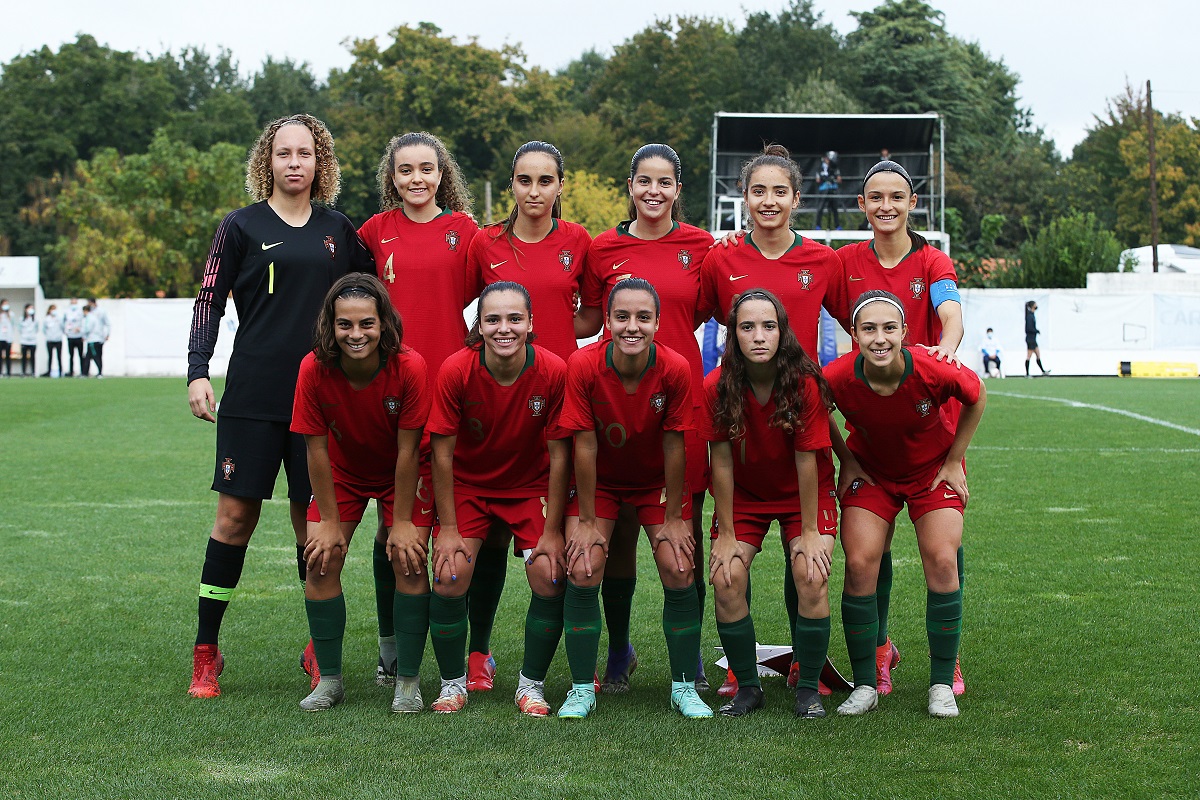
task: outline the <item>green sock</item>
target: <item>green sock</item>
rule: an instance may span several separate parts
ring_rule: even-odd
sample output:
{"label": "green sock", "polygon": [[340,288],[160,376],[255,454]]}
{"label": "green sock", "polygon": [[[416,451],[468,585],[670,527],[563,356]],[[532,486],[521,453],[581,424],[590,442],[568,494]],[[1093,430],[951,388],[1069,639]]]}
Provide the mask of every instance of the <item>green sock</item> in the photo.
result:
{"label": "green sock", "polygon": [[682,589],[672,589],[664,587],[664,600],[662,622],[667,645],[671,672],[673,681],[686,681],[689,674],[695,679],[695,671],[698,660],[701,635],[700,609],[697,592],[692,584]]}
{"label": "green sock", "polygon": [[429,628],[429,616],[431,592],[418,595],[408,595],[393,591],[393,612],[397,662],[397,675],[403,677],[413,677],[419,674]]}
{"label": "green sock", "polygon": [[886,643],[888,636],[888,619],[890,604],[890,596],[893,579],[893,571],[891,550],[884,552],[881,560],[876,592],[878,615],[878,632],[876,638],[876,646],[880,646]]}
{"label": "green sock", "polygon": [[347,617],[344,595],[340,594],[328,600],[304,600],[315,654],[320,672],[323,677],[330,677],[340,675],[342,671],[342,649]]}
{"label": "green sock", "polygon": [[564,596],[545,597],[532,592],[526,618],[525,627],[524,659],[521,672],[527,678],[537,681],[543,681],[557,649],[563,630]]}
{"label": "green sock", "polygon": [[855,685],[877,686],[876,665],[876,632],[878,624],[878,608],[876,595],[854,596],[843,593],[841,604],[842,619],[848,654],[851,661]]}
{"label": "green sock", "polygon": [[[957,550],[957,562],[958,574],[960,585],[960,594],[965,588],[964,552],[963,546],[960,546]],[[960,646],[961,644],[961,631],[960,633]]]}
{"label": "green sock", "polygon": [[751,615],[749,613],[743,619],[729,623],[717,621],[716,625],[718,634],[731,669],[738,682],[739,687],[748,686],[762,687],[757,669],[755,628]]}
{"label": "green sock", "polygon": [[379,636],[384,637],[390,636],[394,633],[393,610],[393,596],[395,592],[396,580],[391,563],[387,558],[386,543],[375,540],[372,560]]}
{"label": "green sock", "polygon": [[818,682],[828,654],[831,626],[829,617],[813,619],[798,615],[793,633],[793,640],[798,643],[798,648],[794,650],[795,659],[800,665],[798,687],[806,687],[814,690],[818,688]]}
{"label": "green sock", "polygon": [[798,617],[798,597],[790,562],[787,556],[787,549],[785,544],[785,549],[783,591],[784,603],[788,618],[788,624],[793,652],[793,660],[798,659],[798,643],[795,636],[796,624]]}
{"label": "green sock", "polygon": [[451,680],[463,677],[466,673],[466,659],[465,652],[467,632],[467,604],[466,597],[449,598],[433,593],[430,599],[429,608],[429,626],[434,652],[442,679]]}
{"label": "green sock", "polygon": [[609,649],[616,652],[624,651],[630,643],[630,630],[632,602],[637,581],[636,577],[630,578],[607,578],[603,580],[601,587],[604,617],[608,632]]}
{"label": "green sock", "polygon": [[467,611],[470,622],[470,635],[469,646],[470,652],[490,653],[490,638],[506,577],[508,552],[507,548],[489,547],[485,544],[478,552],[470,588],[467,595]]}
{"label": "green sock", "polygon": [[961,587],[953,593],[943,593],[927,592],[926,624],[928,635],[931,664],[930,685],[939,684],[952,685],[955,664],[961,632],[962,616],[962,592]]}
{"label": "green sock", "polygon": [[568,580],[563,608],[564,642],[573,684],[591,683],[594,679],[601,629],[601,619],[599,597],[600,587],[580,587]]}

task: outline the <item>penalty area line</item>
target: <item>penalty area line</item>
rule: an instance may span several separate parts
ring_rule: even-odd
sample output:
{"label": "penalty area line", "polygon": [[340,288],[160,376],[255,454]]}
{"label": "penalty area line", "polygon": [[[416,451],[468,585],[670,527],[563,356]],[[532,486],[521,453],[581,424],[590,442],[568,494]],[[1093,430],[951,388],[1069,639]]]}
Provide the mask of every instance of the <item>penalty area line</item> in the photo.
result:
{"label": "penalty area line", "polygon": [[1200,429],[1192,428],[1127,410],[1061,398],[1044,396],[1037,396],[995,391],[987,394],[1013,398],[1039,400],[1064,404],[1071,407],[1089,409],[1113,413],[1141,421],[1165,427],[1200,437]]}

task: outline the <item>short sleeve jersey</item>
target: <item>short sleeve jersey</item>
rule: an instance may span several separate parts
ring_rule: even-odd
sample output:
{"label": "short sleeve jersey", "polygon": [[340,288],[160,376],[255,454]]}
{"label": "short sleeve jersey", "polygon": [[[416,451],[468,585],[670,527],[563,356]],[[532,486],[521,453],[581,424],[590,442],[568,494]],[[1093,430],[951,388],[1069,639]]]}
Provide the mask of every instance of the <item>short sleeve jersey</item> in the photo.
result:
{"label": "short sleeve jersey", "polygon": [[397,430],[417,430],[425,424],[430,408],[425,361],[417,352],[404,347],[386,362],[366,387],[355,389],[337,364],[324,366],[311,352],[302,363],[297,384],[291,430],[297,433],[315,436],[327,435],[334,480],[356,486],[377,487],[394,484],[398,449]]}
{"label": "short sleeve jersey", "polygon": [[[804,376],[801,386],[802,396],[802,419],[791,435],[768,423],[776,408],[774,393],[765,405],[760,405],[750,389],[746,389],[743,401],[745,434],[732,443],[734,487],[733,507],[760,512],[777,513],[799,509],[799,488],[794,456],[795,452],[818,451],[830,447],[829,418],[816,382],[811,376]],[[705,400],[698,426],[701,436],[708,441],[730,441],[728,431],[718,431],[715,422],[719,380],[722,370],[718,367],[706,376],[704,386]]]}
{"label": "short sleeve jersey", "polygon": [[634,393],[627,393],[612,360],[612,342],[602,340],[580,349],[568,360],[567,389],[560,423],[562,430],[571,432],[595,430],[597,438],[597,486],[614,489],[652,489],[665,485],[663,443],[664,431],[683,431],[692,430],[691,372],[689,362],[668,347],[652,343],[648,364]]}
{"label": "short sleeve jersey", "polygon": [[352,271],[375,272],[372,260],[348,219],[337,211],[314,205],[309,220],[299,228],[287,224],[263,201],[229,213],[219,225],[205,266],[202,284],[195,302],[189,341],[188,382],[206,376],[228,296],[232,293],[239,320],[219,413],[229,416],[287,422],[291,415],[297,375],[301,361],[312,348],[312,330],[326,293],[339,278]]}
{"label": "short sleeve jersey", "polygon": [[578,348],[574,330],[574,312],[591,237],[582,225],[555,219],[552,231],[541,242],[529,243],[514,239],[510,242],[501,224],[484,228],[472,241],[468,255],[469,283],[482,287],[501,281],[513,281],[526,287],[531,296],[537,344],[565,360]]}
{"label": "short sleeve jersey", "polygon": [[849,352],[825,367],[824,373],[831,387],[837,407],[846,418],[847,446],[870,475],[897,482],[919,479],[940,468],[955,438],[955,424],[939,411],[952,398],[969,405],[978,401],[981,381],[973,371],[938,361],[920,348],[904,348],[905,372],[898,389],[891,396],[881,396],[870,387],[863,372],[863,358],[859,352]]}
{"label": "short sleeve jersey", "polygon": [[934,283],[944,280],[958,281],[952,260],[940,250],[930,245],[915,248],[894,268],[884,268],[877,257],[873,240],[844,246],[836,251],[842,263],[845,275],[848,306],[845,315],[837,319],[849,328],[853,302],[865,291],[882,289],[891,292],[902,300],[909,332],[906,344],[935,345],[940,342],[942,334],[941,321],[930,299],[929,290]]}
{"label": "short sleeve jersey", "polygon": [[547,438],[567,438],[569,433],[554,437],[562,407],[566,377],[566,363],[550,351],[534,345],[526,345],[526,366],[512,386],[501,386],[486,367],[483,351],[465,347],[445,361],[439,373],[428,427],[429,433],[457,437],[453,462],[455,491],[471,496],[521,498],[544,496],[548,490],[549,458],[546,442]]}
{"label": "short sleeve jersey", "polygon": [[628,220],[596,237],[589,251],[581,292],[582,306],[599,307],[607,314],[607,299],[613,287],[622,279],[633,277],[645,279],[655,287],[661,302],[661,323],[655,341],[675,351],[687,360],[693,383],[694,402],[699,402],[703,379],[703,367],[698,343],[695,336],[697,311],[700,291],[701,266],[713,242],[712,236],[706,231],[684,223],[677,223],[670,233],[656,240],[643,240],[629,233]]}
{"label": "short sleeve jersey", "polygon": [[480,287],[469,283],[466,264],[469,247],[478,229],[476,223],[464,214],[447,210],[429,222],[419,223],[411,221],[400,208],[374,215],[358,230],[362,240],[374,255],[378,276],[384,283],[404,325],[404,341],[424,357],[428,366],[431,393],[437,373],[445,359],[462,348],[467,332],[462,310],[479,294]]}
{"label": "short sleeve jersey", "polygon": [[768,259],[757,249],[751,232],[738,246],[715,247],[705,260],[702,271],[701,314],[718,314],[718,322],[726,322],[735,296],[751,289],[766,289],[778,297],[787,310],[792,328],[805,352],[816,361],[820,312],[823,306],[837,321],[848,316],[846,292],[841,262],[831,248],[795,233],[794,246],[778,259]]}

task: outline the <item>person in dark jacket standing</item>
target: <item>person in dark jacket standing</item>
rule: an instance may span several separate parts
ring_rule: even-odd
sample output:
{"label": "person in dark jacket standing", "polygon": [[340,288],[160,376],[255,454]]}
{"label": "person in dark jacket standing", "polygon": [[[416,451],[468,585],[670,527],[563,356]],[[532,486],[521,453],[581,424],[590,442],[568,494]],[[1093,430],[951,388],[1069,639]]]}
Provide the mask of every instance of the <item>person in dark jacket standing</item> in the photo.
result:
{"label": "person in dark jacket standing", "polygon": [[1035,313],[1038,307],[1036,301],[1030,300],[1025,305],[1025,330],[1027,349],[1027,354],[1025,362],[1025,371],[1026,377],[1030,377],[1029,369],[1031,358],[1035,358],[1042,375],[1047,375],[1051,372],[1045,369],[1040,358],[1040,351],[1037,341],[1037,336],[1040,332],[1037,328]]}

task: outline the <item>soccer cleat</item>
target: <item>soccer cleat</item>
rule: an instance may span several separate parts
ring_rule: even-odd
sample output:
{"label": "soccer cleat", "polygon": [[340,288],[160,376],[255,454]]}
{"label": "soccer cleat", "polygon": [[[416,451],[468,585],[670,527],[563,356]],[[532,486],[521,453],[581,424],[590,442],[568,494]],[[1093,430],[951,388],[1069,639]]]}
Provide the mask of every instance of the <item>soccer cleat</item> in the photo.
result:
{"label": "soccer cleat", "polygon": [[800,670],[800,666],[798,661],[792,661],[788,671],[787,682],[787,687],[790,689],[795,689],[798,685]]}
{"label": "soccer cleat", "polygon": [[714,715],[712,710],[699,696],[692,681],[672,681],[672,687],[670,699],[671,707],[680,712],[685,718],[694,719],[710,718]]}
{"label": "soccer cleat", "polygon": [[223,671],[223,655],[215,644],[195,645],[193,655],[193,677],[188,692],[190,696],[198,698],[214,698],[220,695],[218,677]]}
{"label": "soccer cleat", "polygon": [[796,690],[795,701],[795,716],[804,719],[817,719],[826,717],[826,711],[821,702],[819,692],[808,687],[801,687]]}
{"label": "soccer cleat", "polygon": [[468,697],[465,685],[457,681],[447,681],[443,679],[441,683],[441,687],[438,698],[431,705],[432,711],[441,714],[450,714],[459,712],[466,706]]}
{"label": "soccer cleat", "polygon": [[466,687],[467,691],[490,691],[493,687],[493,681],[496,670],[496,663],[490,651],[488,653],[470,652],[468,659],[468,663]]}
{"label": "soccer cleat", "polygon": [[307,697],[300,701],[300,708],[305,711],[324,711],[333,708],[344,700],[345,694],[343,682],[340,677],[322,679]]}
{"label": "soccer cleat", "polygon": [[719,713],[724,716],[733,717],[740,717],[745,716],[763,707],[764,703],[764,694],[761,687],[753,686],[740,687],[731,699],[719,708]]}
{"label": "soccer cleat", "polygon": [[636,651],[630,642],[625,651],[614,651],[610,648],[604,677],[601,686],[603,693],[611,694],[628,692],[630,687],[630,678],[638,665],[638,661]]}
{"label": "soccer cleat", "polygon": [[953,692],[951,687],[944,684],[934,684],[929,690],[928,713],[935,718],[950,718],[959,716],[959,712]]}
{"label": "soccer cleat", "polygon": [[879,695],[887,695],[891,693],[892,689],[891,670],[900,663],[900,655],[898,650],[888,637],[883,645],[879,645],[876,649],[877,683]]}
{"label": "soccer cleat", "polygon": [[419,676],[400,676],[395,679],[395,689],[391,709],[392,713],[418,713],[423,710],[424,704],[420,689]]}
{"label": "soccer cleat", "polygon": [[535,717],[547,717],[550,713],[550,707],[544,697],[544,683],[540,681],[527,681],[523,680],[516,693],[515,700],[518,709],[525,715]]}
{"label": "soccer cleat", "polygon": [[381,655],[378,662],[375,681],[377,686],[394,686],[396,679],[396,662],[392,661],[389,665],[385,663],[384,659]]}
{"label": "soccer cleat", "polygon": [[717,692],[720,697],[732,697],[736,695],[738,691],[738,682],[736,677],[733,673],[731,669],[727,669],[727,674],[724,683],[719,687]]}
{"label": "soccer cleat", "polygon": [[697,692],[705,692],[710,691],[711,687],[705,673],[704,664],[702,656],[698,654],[698,661],[696,679],[694,685]]}
{"label": "soccer cleat", "polygon": [[862,715],[876,709],[878,705],[878,693],[875,687],[864,685],[855,687],[848,699],[838,706],[837,711],[838,715],[853,716]]}
{"label": "soccer cleat", "polygon": [[311,677],[310,690],[315,690],[320,680],[320,674],[318,664],[316,659],[313,641],[310,639],[301,656],[301,665],[303,670]]}
{"label": "soccer cleat", "polygon": [[563,704],[557,713],[558,717],[562,719],[582,719],[587,717],[596,709],[596,696],[592,684],[573,684]]}
{"label": "soccer cleat", "polygon": [[960,660],[957,656],[953,678],[952,688],[954,696],[959,696],[965,693],[965,682],[962,673]]}

